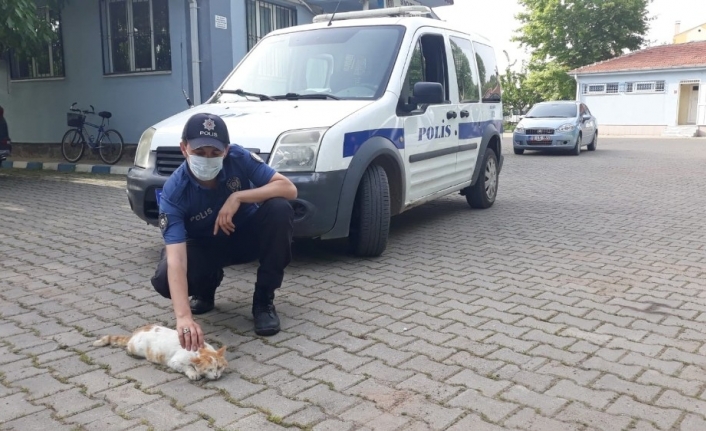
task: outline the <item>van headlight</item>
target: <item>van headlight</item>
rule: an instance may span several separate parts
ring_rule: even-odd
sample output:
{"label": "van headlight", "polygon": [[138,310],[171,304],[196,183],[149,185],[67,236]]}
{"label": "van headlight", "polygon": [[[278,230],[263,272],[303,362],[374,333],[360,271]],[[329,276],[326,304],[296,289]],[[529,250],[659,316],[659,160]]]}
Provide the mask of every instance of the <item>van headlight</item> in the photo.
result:
{"label": "van headlight", "polygon": [[134,161],[134,165],[138,167],[146,168],[148,163],[151,146],[152,139],[156,130],[154,127],[150,127],[141,135],[136,152]]}
{"label": "van headlight", "polygon": [[278,172],[310,172],[315,170],[319,148],[323,137],[328,128],[320,128],[318,129],[310,129],[289,131],[284,133],[278,138],[268,164]]}
{"label": "van headlight", "polygon": [[556,130],[560,132],[570,132],[574,130],[575,129],[575,125],[570,123],[566,123],[568,124],[564,124],[557,128]]}

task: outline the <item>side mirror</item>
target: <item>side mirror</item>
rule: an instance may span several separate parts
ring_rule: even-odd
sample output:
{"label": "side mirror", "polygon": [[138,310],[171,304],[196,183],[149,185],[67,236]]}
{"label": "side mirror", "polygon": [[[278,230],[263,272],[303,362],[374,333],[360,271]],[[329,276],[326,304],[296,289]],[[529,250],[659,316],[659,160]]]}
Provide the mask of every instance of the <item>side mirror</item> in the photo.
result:
{"label": "side mirror", "polygon": [[582,121],[585,122],[591,119],[591,116],[586,114],[582,116]]}
{"label": "side mirror", "polygon": [[418,104],[440,104],[444,102],[444,92],[443,87],[440,83],[430,82],[418,82],[414,84],[413,93],[413,97]]}

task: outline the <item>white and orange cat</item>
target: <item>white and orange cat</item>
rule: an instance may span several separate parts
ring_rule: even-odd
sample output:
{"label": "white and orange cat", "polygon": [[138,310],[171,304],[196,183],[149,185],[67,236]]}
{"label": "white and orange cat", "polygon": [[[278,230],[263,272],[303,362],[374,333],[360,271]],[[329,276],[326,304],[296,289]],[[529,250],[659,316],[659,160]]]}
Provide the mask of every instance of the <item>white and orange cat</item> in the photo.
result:
{"label": "white and orange cat", "polygon": [[221,377],[222,373],[228,364],[224,356],[225,346],[217,350],[207,343],[197,351],[186,350],[180,346],[177,330],[157,325],[148,325],[136,330],[131,336],[117,335],[105,335],[93,343],[94,346],[104,346],[108,345],[125,347],[129,355],[145,358],[151,362],[164,365],[187,376],[190,380],[198,380],[204,377],[211,380],[216,380]]}

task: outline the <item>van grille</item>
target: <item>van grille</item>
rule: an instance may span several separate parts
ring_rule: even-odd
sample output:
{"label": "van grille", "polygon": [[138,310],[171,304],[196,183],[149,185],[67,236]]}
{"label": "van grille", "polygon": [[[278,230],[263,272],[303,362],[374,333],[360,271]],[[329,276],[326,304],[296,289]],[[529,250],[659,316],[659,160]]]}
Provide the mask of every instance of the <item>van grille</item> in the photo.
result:
{"label": "van grille", "polygon": [[[179,147],[158,147],[156,151],[156,172],[160,175],[169,176],[183,163],[185,159]],[[267,163],[269,157],[269,153],[260,153],[260,149],[249,148],[245,149],[257,154]]]}

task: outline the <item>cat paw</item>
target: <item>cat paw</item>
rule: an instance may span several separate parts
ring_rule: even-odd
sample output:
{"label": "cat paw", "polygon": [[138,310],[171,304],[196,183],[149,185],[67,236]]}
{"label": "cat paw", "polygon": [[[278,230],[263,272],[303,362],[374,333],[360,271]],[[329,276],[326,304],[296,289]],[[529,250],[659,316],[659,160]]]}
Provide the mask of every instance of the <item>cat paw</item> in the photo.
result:
{"label": "cat paw", "polygon": [[188,371],[185,373],[188,378],[193,381],[200,380],[201,376],[197,373],[193,371]]}

